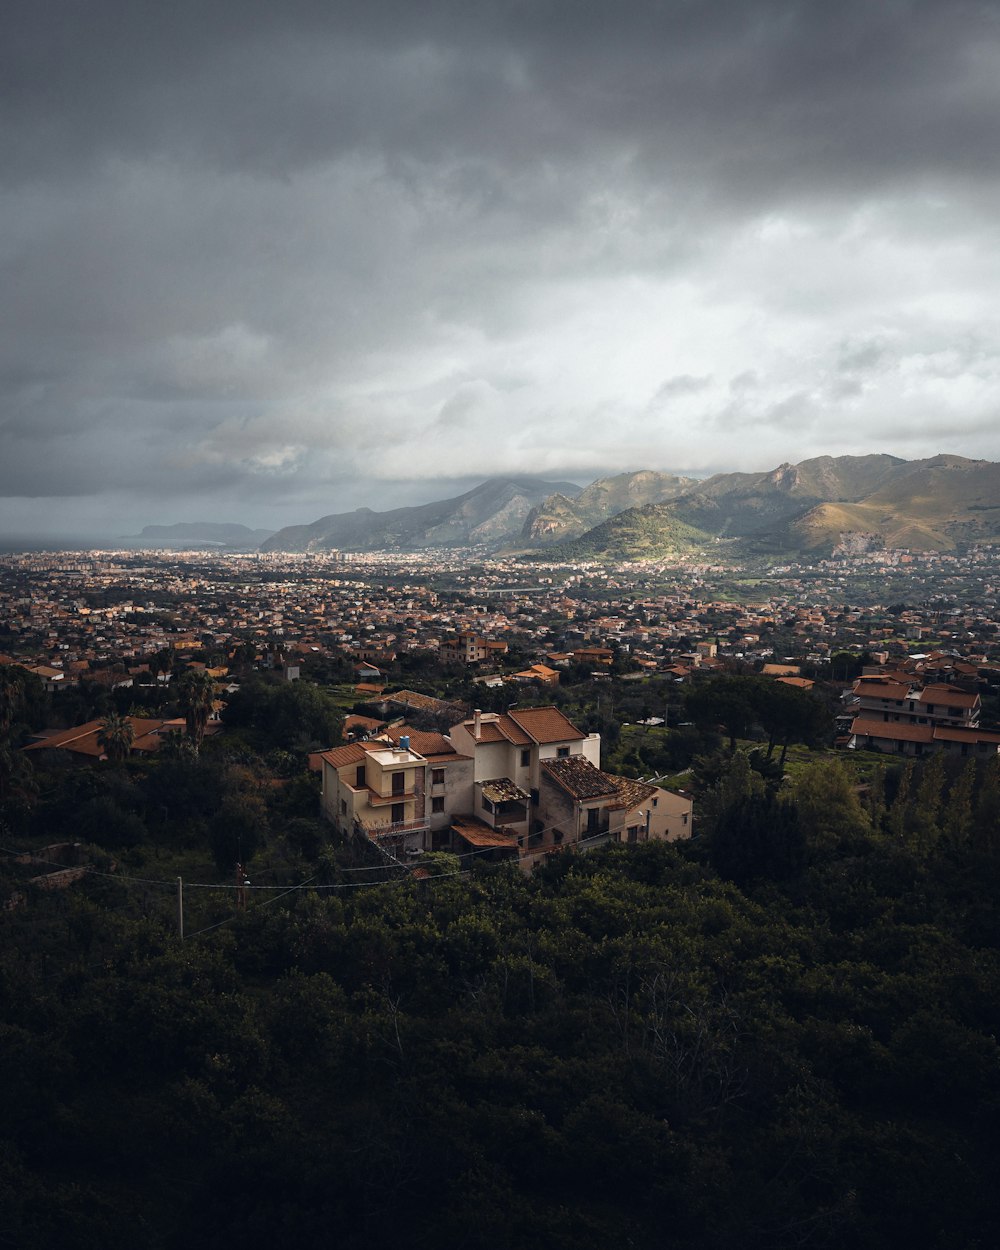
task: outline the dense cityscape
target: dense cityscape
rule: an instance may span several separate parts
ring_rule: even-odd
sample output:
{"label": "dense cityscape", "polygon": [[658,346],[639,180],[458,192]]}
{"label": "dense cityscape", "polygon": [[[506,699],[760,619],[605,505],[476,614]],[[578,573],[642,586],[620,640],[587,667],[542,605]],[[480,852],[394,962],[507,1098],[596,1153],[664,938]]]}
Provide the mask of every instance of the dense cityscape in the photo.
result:
{"label": "dense cityscape", "polygon": [[820,667],[840,650],[877,653],[882,662],[937,648],[969,664],[986,664],[997,658],[1000,615],[1000,559],[986,547],[964,555],[893,552],[759,570],[700,565],[549,566],[495,558],[469,564],[456,553],[425,555],[232,555],[154,552],[38,553],[0,556],[0,645],[7,659],[36,668],[52,686],[81,680],[137,681],[157,650],[227,652],[242,641],[276,642],[301,659],[319,655],[358,661],[435,654],[448,637],[466,630],[516,646],[534,663],[581,646],[618,647],[650,674],[686,662],[700,643],[715,642],[719,660],[760,662],[774,658]]}

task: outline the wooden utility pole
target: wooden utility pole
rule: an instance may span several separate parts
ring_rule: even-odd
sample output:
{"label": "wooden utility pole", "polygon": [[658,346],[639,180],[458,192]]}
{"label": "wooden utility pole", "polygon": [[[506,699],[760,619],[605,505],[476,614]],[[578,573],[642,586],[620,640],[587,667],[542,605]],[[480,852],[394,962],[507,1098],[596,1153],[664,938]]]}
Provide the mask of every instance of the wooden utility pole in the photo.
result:
{"label": "wooden utility pole", "polygon": [[246,874],[242,863],[237,863],[235,870],[236,884],[236,902],[239,910],[245,909],[247,900],[247,888],[250,884],[248,876]]}
{"label": "wooden utility pole", "polygon": [[184,912],[183,889],[183,881],[181,876],[177,876],[177,916],[178,934],[181,941],[184,941]]}

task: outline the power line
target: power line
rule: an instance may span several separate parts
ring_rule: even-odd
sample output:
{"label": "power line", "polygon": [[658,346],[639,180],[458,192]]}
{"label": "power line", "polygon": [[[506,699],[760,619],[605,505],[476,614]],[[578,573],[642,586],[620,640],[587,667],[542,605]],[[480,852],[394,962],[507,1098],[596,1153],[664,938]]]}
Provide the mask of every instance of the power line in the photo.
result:
{"label": "power line", "polygon": [[[406,877],[397,877],[384,881],[360,881],[313,884],[316,875],[297,885],[240,885],[224,882],[210,883],[184,881],[184,890],[197,889],[230,892],[245,890],[278,892],[276,896],[266,902],[273,902],[286,895],[302,890],[326,891],[349,890],[369,887],[378,888],[410,879],[411,871],[409,865],[399,864],[406,872]],[[83,867],[86,874],[124,884],[163,888],[173,891],[177,888],[176,880],[142,878],[123,873],[107,873],[88,865]],[[573,842],[540,849],[537,854],[545,856],[569,849],[580,848],[602,840],[608,835],[601,833]],[[492,846],[466,852],[446,852],[455,855],[461,862],[500,849]],[[68,865],[31,856],[32,863],[61,870]],[[346,868],[341,872],[380,871],[391,871],[391,866],[385,864],[354,869]],[[0,853],[16,858],[32,853],[0,846]],[[436,873],[431,879],[441,879],[464,875],[460,872]],[[530,836],[541,836],[559,827],[553,824]]]}

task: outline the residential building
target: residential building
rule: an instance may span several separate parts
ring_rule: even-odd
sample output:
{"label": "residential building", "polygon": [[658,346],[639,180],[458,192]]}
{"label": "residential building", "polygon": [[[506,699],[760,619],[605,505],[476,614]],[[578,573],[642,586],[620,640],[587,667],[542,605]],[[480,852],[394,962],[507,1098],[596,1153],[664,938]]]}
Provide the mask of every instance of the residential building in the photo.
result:
{"label": "residential building", "polygon": [[547,854],[567,847],[616,840],[629,842],[690,837],[691,800],[649,784],[613,776],[600,770],[600,736],[583,733],[555,707],[541,707],[494,713],[479,712],[452,727],[450,734],[422,733],[400,725],[367,742],[357,742],[322,754],[322,810],[344,835],[361,834],[396,855],[444,848],[484,857],[516,859],[527,870]]}
{"label": "residential building", "polygon": [[[108,758],[99,742],[103,724],[102,720],[92,720],[72,728],[34,735],[32,741],[22,749],[27,753],[41,753],[43,759],[78,765],[93,764]],[[165,733],[183,733],[185,726],[184,718],[167,719],[126,716],[133,732],[129,753],[136,755],[148,755],[160,749]]]}
{"label": "residential building", "polygon": [[322,753],[322,812],[346,837],[359,832],[395,852],[434,849],[450,842],[450,837],[441,837],[451,812],[472,806],[472,760],[458,754],[443,735],[398,729],[364,742],[357,742]]}
{"label": "residential building", "polygon": [[849,707],[853,714],[848,747],[915,756],[940,752],[961,756],[994,754],[1000,751],[1000,734],[979,730],[981,698],[978,692],[971,692],[954,685],[939,683],[922,687],[894,677],[861,677],[855,682]]}
{"label": "residential building", "polygon": [[443,663],[469,665],[481,663],[491,655],[487,640],[471,632],[463,631],[453,637],[442,639],[439,648],[439,658]]}

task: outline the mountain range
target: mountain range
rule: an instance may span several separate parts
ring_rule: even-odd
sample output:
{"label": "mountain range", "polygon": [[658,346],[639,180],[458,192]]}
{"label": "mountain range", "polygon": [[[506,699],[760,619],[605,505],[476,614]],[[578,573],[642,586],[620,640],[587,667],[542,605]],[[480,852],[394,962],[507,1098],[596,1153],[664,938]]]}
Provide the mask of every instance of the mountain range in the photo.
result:
{"label": "mountain range", "polygon": [[309,524],[287,527],[271,534],[242,526],[200,524],[149,526],[129,542],[150,546],[213,545],[273,552],[406,551],[467,547],[536,555],[550,560],[660,559],[697,553],[754,556],[826,555],[834,551],[888,548],[949,551],[972,542],[1000,542],[1000,464],[945,454],[912,462],[890,455],[818,457],[764,472],[718,474],[703,480],[650,470],[607,476],[585,486],[530,477],[495,477],[456,497],[381,512],[366,508],[324,516]]}
{"label": "mountain range", "polygon": [[484,545],[495,549],[503,546],[520,533],[534,507],[553,495],[572,499],[582,489],[574,483],[548,481],[531,477],[492,478],[460,496],[379,513],[364,507],[348,513],[332,514],[306,525],[286,527],[261,544],[262,551],[301,552],[335,550],[365,551],[388,550],[417,550],[425,548]]}
{"label": "mountain range", "polygon": [[796,465],[784,464],[766,473],[717,474],[672,499],[622,511],[579,537],[557,542],[547,552],[574,559],[657,558],[686,553],[718,551],[721,542],[735,555],[827,555],[839,549],[901,548],[922,551],[948,551],[972,542],[1000,542],[1000,465],[946,454],[912,462],[888,455],[818,457]]}

